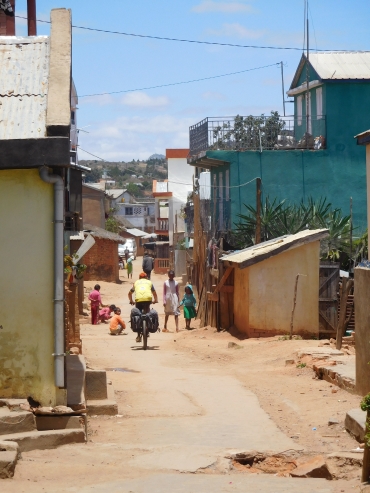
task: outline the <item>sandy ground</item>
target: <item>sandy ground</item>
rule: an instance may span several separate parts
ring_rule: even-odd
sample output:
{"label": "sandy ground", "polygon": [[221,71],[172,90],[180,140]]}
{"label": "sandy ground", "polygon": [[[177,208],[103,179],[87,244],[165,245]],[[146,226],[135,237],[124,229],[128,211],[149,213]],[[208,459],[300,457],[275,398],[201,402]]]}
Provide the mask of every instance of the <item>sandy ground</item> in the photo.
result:
{"label": "sandy ground", "polygon": [[[118,417],[90,417],[89,422],[89,436],[87,445],[71,445],[48,451],[35,451],[24,454],[13,480],[1,483],[1,492],[20,492],[64,491],[73,492],[130,492],[134,493],[231,491],[266,492],[313,492],[330,493],[358,491],[360,470],[351,470],[346,480],[333,481],[284,478],[263,474],[257,475],[230,469],[225,456],[232,451],[254,450],[280,452],[290,449],[300,450],[313,455],[352,450],[358,445],[345,431],[343,425],[346,411],[359,405],[359,398],[332,386],[327,382],[314,379],[312,370],[284,364],[298,349],[317,345],[319,341],[283,340],[278,338],[238,340],[226,332],[217,333],[213,328],[198,328],[199,322],[192,323],[193,330],[187,331],[182,317],[180,333],[175,334],[173,316],[169,324],[170,333],[151,334],[148,351],[143,351],[128,326],[123,336],[112,337],[108,333],[108,325],[93,326],[86,322],[82,327],[83,349],[90,368],[106,368],[115,390],[119,411]],[[127,293],[132,284],[121,271],[121,284],[100,283],[103,303],[119,305],[126,321],[130,310]],[[152,279],[161,301],[164,276],[154,275]],[[139,257],[134,264],[134,281],[138,277],[141,261]],[[156,305],[163,328],[163,305]],[[338,419],[339,425],[327,425],[330,418]],[[85,282],[85,288],[90,289],[95,282]],[[238,343],[236,348],[228,348],[228,342]]]}

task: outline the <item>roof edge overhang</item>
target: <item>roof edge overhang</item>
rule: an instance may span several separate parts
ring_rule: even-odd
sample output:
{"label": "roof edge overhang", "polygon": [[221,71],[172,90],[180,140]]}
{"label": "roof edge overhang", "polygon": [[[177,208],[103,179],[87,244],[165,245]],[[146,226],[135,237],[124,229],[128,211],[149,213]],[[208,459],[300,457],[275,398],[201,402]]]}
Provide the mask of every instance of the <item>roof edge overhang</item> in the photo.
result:
{"label": "roof edge overhang", "polygon": [[[305,83],[295,88],[287,91],[287,96],[292,97],[303,93],[307,91],[307,84]],[[323,81],[319,80],[314,80],[310,82],[309,83],[309,90],[315,88],[315,87],[319,87],[323,85]]]}
{"label": "roof edge overhang", "polygon": [[370,145],[370,129],[355,136],[354,137],[356,140],[357,138],[357,145]]}
{"label": "roof edge overhang", "polygon": [[212,158],[207,156],[207,151],[203,151],[194,156],[190,156],[187,161],[188,161],[188,164],[194,166],[203,168],[211,170],[211,169],[215,168],[229,164],[229,162],[224,160],[220,160],[213,157]]}
{"label": "roof edge overhang", "polygon": [[37,168],[45,165],[52,167],[63,167],[65,168],[74,167],[70,162],[70,141],[69,137],[46,137],[44,138],[16,139],[8,139],[0,140],[0,169],[28,169]]}
{"label": "roof edge overhang", "polygon": [[264,248],[270,244],[281,243],[281,245],[272,250],[267,251],[253,258],[249,258],[244,261],[236,262],[226,258],[231,256],[233,254],[223,257],[226,259],[221,258],[225,265],[240,269],[241,270],[266,260],[279,254],[316,241],[320,241],[328,237],[328,229],[320,230],[308,236],[302,237],[298,237],[288,243],[284,243],[284,239],[294,235],[289,235],[278,238],[250,247],[245,250],[253,249],[258,251],[258,248]]}

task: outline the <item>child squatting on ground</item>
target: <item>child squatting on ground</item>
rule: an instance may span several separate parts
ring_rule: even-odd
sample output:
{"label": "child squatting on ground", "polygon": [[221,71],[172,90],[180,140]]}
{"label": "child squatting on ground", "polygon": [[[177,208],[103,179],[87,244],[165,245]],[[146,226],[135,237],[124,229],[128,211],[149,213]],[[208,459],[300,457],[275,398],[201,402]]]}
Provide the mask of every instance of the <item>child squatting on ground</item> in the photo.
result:
{"label": "child squatting on ground", "polygon": [[196,309],[195,311],[196,304],[196,300],[192,290],[192,285],[188,285],[185,287],[185,291],[184,296],[180,304],[184,306],[184,317],[186,321],[186,329],[190,329],[190,325],[191,319],[196,317]]}
{"label": "child squatting on ground", "polygon": [[113,304],[108,307],[102,308],[99,312],[99,322],[108,323],[106,322],[112,318],[112,313],[114,313],[116,306]]}
{"label": "child squatting on ground", "polygon": [[116,307],[114,313],[115,313],[113,317],[111,318],[110,323],[110,334],[113,335],[117,335],[121,334],[124,329],[126,328],[126,324],[125,323],[121,317],[121,309],[118,307]]}

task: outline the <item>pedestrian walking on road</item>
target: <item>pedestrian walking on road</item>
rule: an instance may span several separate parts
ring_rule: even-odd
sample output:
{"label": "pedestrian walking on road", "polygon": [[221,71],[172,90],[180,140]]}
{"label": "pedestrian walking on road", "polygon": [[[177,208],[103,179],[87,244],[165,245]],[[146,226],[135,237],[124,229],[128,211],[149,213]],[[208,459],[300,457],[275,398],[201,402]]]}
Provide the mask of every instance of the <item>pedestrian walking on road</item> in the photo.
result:
{"label": "pedestrian walking on road", "polygon": [[91,291],[88,298],[90,300],[91,304],[91,322],[93,325],[97,325],[99,321],[99,307],[106,307],[102,303],[100,292],[100,285],[96,284],[94,287],[94,290]]}
{"label": "pedestrian walking on road", "polygon": [[174,280],[175,272],[171,269],[168,273],[168,280],[164,282],[163,289],[163,303],[165,314],[165,322],[163,332],[168,332],[167,325],[168,319],[170,315],[174,315],[175,317],[176,332],[180,331],[179,330],[178,325],[178,318],[180,314],[179,307],[179,287],[178,282]]}
{"label": "pedestrian walking on road", "polygon": [[134,258],[133,256],[128,258],[126,263],[127,273],[127,277],[132,279],[133,267],[133,263],[131,262],[135,259]]}
{"label": "pedestrian walking on road", "polygon": [[150,280],[152,269],[153,271],[154,265],[154,261],[152,257],[148,255],[147,251],[144,255],[142,263],[142,267],[143,271],[147,274],[148,279]]}
{"label": "pedestrian walking on road", "polygon": [[130,252],[129,251],[128,247],[126,245],[126,250],[125,248],[124,252],[125,257],[126,263],[129,257]]}
{"label": "pedestrian walking on road", "polygon": [[184,316],[186,323],[186,329],[190,330],[190,325],[191,319],[196,317],[196,299],[193,293],[192,286],[190,285],[185,286],[185,291],[184,296],[180,304],[180,306],[184,306]]}

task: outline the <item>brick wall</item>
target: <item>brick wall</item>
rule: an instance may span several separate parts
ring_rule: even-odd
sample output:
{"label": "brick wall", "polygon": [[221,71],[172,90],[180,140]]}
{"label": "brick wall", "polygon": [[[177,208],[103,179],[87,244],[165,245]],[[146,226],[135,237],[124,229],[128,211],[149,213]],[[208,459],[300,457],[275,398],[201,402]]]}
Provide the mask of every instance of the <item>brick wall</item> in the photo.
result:
{"label": "brick wall", "polygon": [[6,18],[5,14],[1,11],[0,12],[0,36],[5,36],[6,34]]}
{"label": "brick wall", "polygon": [[[88,281],[91,280],[96,281],[119,282],[118,250],[118,244],[117,242],[105,239],[100,239],[95,237],[95,245],[83,256],[82,263],[87,264],[87,269],[84,274],[84,280]],[[71,240],[71,252],[73,253],[77,251],[82,242],[77,240]]]}

